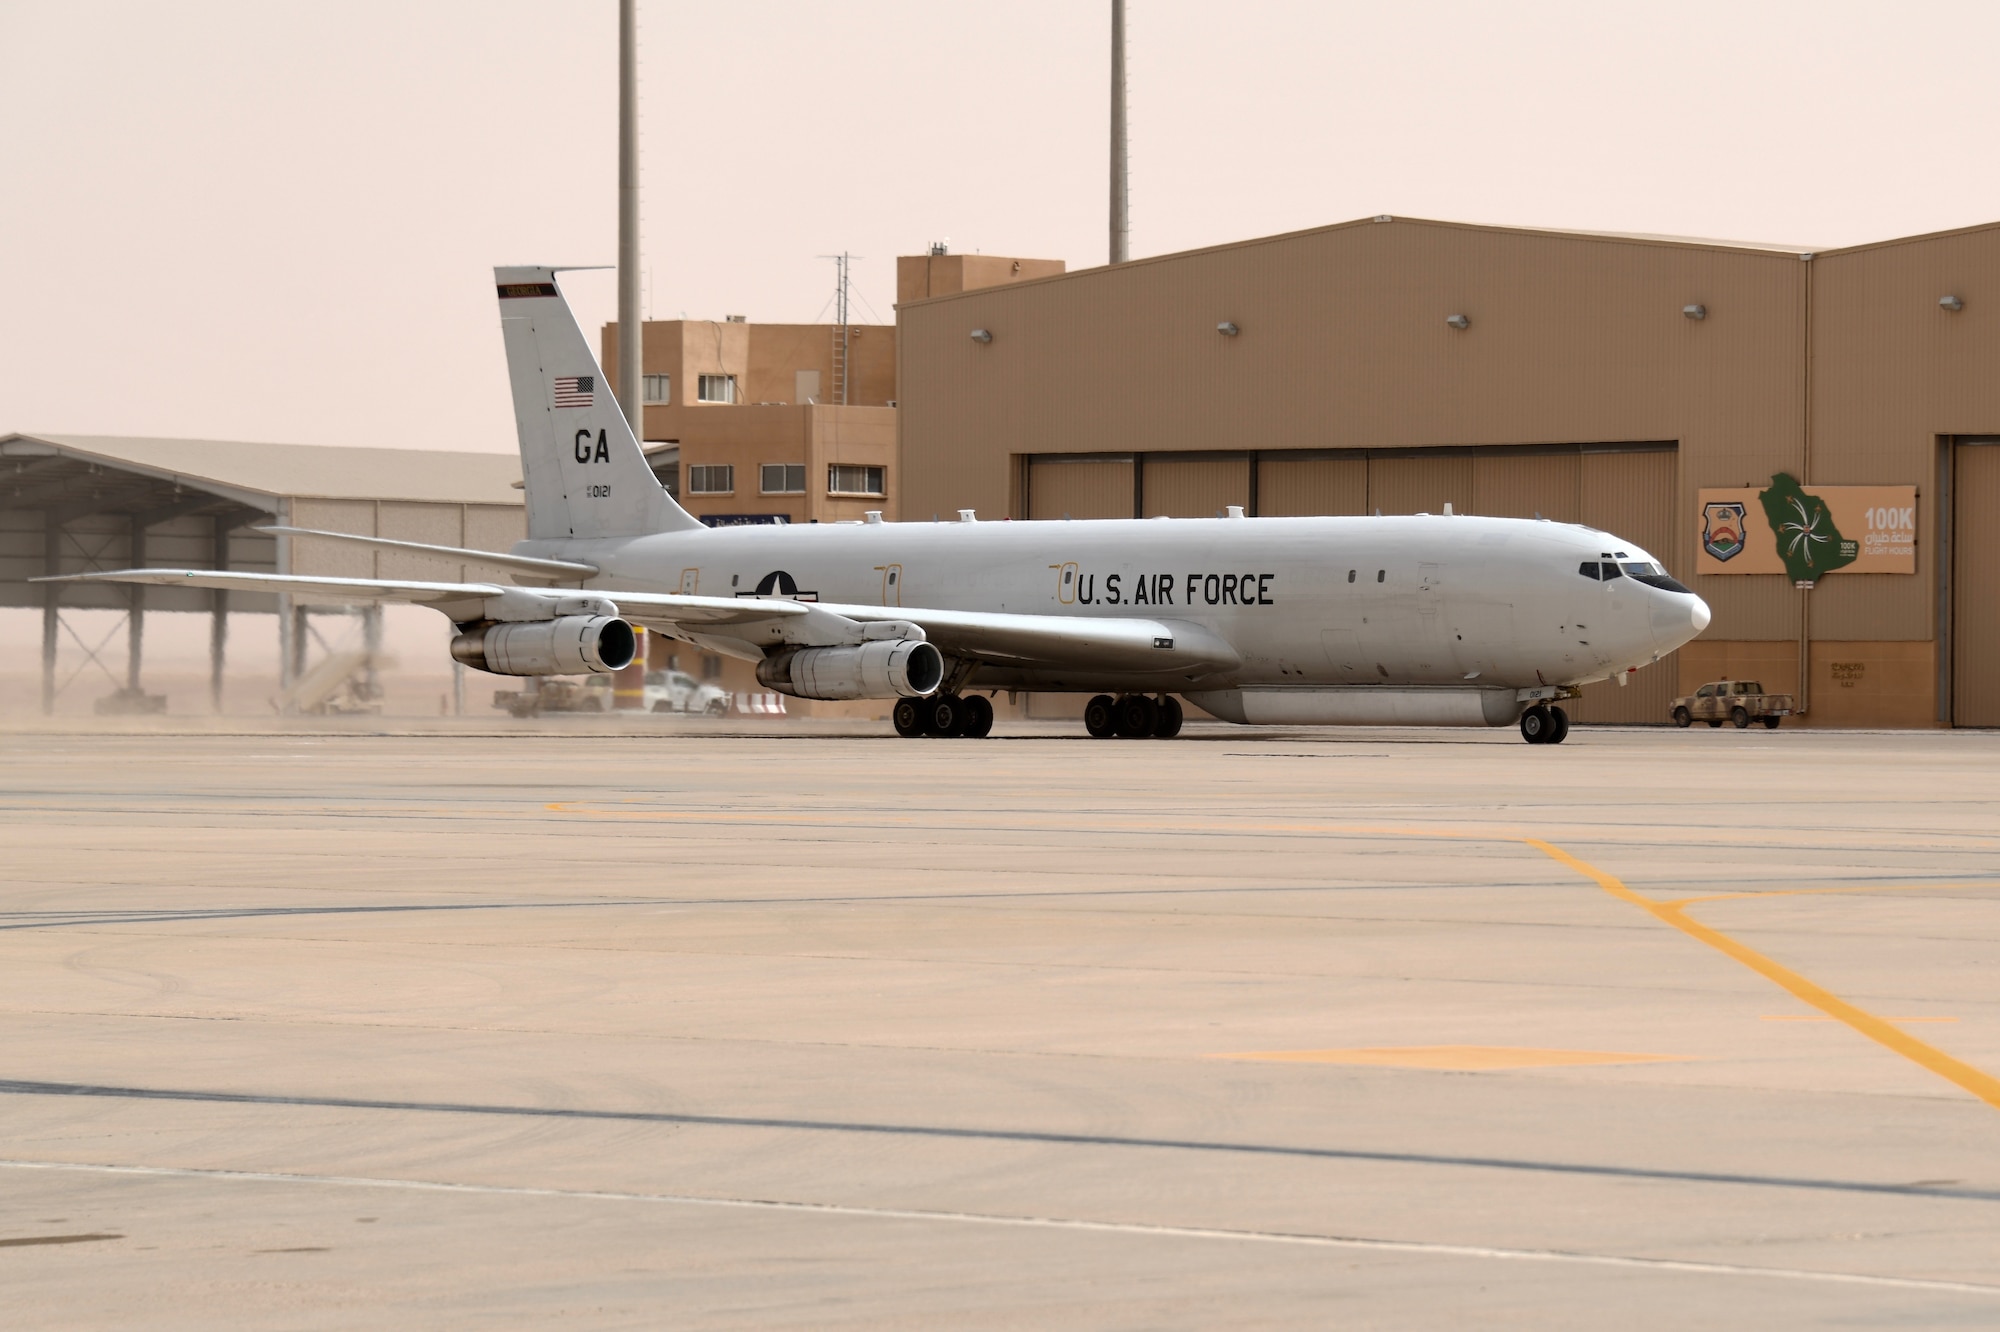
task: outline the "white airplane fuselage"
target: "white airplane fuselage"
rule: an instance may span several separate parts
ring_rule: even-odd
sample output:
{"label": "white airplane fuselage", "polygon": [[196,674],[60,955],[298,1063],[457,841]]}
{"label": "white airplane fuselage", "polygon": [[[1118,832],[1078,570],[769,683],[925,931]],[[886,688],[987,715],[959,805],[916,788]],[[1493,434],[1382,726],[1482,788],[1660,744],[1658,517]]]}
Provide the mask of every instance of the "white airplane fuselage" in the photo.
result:
{"label": "white airplane fuselage", "polygon": [[1590,578],[1578,570],[1591,563],[1651,564],[1654,557],[1616,536],[1566,523],[1470,516],[1416,516],[841,524],[728,527],[618,539],[523,542],[515,552],[587,560],[603,570],[585,589],[731,596],[775,595],[828,604],[1171,621],[1201,626],[1234,648],[1239,665],[1169,682],[1145,672],[981,666],[970,688],[1078,691],[1172,689],[1233,720],[1384,720],[1508,724],[1517,714],[1516,691],[1605,679],[1652,663],[1696,636],[1709,620],[1700,598],[1622,577]]}

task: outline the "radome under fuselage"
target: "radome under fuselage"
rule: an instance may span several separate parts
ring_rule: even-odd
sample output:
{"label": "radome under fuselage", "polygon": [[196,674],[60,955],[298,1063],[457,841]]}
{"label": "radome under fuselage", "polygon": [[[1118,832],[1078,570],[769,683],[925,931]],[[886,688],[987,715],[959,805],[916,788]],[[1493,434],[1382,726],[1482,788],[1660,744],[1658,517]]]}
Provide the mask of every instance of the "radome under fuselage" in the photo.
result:
{"label": "radome under fuselage", "polygon": [[[1418,688],[1505,690],[1584,683],[1648,665],[1694,637],[1709,619],[1700,598],[1619,577],[1607,582],[1580,575],[1578,565],[1602,559],[1651,562],[1651,555],[1610,534],[1570,524],[1489,517],[1417,516],[845,524],[725,527],[620,539],[523,542],[516,553],[585,559],[603,570],[586,588],[716,596],[778,594],[826,603],[1089,617],[1135,617],[1197,623],[1225,639],[1241,657],[1240,667],[1171,686],[1181,692],[1245,689]],[[1089,691],[1160,687],[1160,681],[1074,671],[1027,670],[982,666],[972,687]]]}

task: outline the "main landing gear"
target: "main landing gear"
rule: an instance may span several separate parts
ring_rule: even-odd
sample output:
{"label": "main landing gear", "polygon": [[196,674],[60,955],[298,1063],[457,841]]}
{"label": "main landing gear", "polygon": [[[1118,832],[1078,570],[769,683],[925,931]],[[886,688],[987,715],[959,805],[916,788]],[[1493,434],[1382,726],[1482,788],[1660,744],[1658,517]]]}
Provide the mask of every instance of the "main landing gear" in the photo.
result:
{"label": "main landing gear", "polygon": [[1156,699],[1141,695],[1126,695],[1115,699],[1108,695],[1099,695],[1091,699],[1084,712],[1085,728],[1093,738],[1171,738],[1180,732],[1184,720],[1181,703],[1169,694]]}
{"label": "main landing gear", "polygon": [[1529,708],[1522,714],[1519,724],[1522,736],[1529,744],[1561,744],[1569,733],[1569,720],[1565,711],[1559,706],[1543,706],[1538,704]]}
{"label": "main landing gear", "polygon": [[989,697],[979,695],[961,696],[942,692],[925,698],[902,698],[893,709],[892,718],[897,734],[907,738],[926,736],[945,738],[983,738],[990,733],[994,720],[994,710]]}

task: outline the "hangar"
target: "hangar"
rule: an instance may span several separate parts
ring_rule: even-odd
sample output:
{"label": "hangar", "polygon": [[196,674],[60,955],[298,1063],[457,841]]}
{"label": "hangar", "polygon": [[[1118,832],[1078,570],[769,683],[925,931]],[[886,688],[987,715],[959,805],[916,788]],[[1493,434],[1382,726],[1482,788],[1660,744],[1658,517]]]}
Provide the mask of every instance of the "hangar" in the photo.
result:
{"label": "hangar", "polygon": [[[1705,636],[1625,688],[1589,687],[1578,720],[1660,722],[1673,694],[1726,675],[1797,693],[1812,725],[2000,726],[2000,407],[2000,223],[1837,250],[1474,225],[1384,217],[945,295],[905,294],[898,311],[898,384],[903,513],[973,510],[1020,519],[1210,516],[1233,504],[1258,514],[1475,513],[1587,523],[1646,546],[1710,603],[1716,619]],[[1727,547],[1704,523],[1715,493],[1773,488],[1781,472],[1810,491],[1879,486],[1910,496],[1907,572],[1838,571],[1809,581],[1714,558]]]}
{"label": "hangar", "polygon": [[[232,614],[279,614],[281,682],[287,689],[308,670],[316,607],[269,595],[106,584],[30,584],[31,577],[151,565],[343,576],[467,580],[464,565],[432,557],[260,533],[253,527],[274,523],[478,549],[506,550],[526,533],[517,455],[194,440],[13,433],[0,437],[0,605],[42,610],[42,710],[51,713],[63,681],[56,668],[66,609],[106,609],[124,612],[124,684],[113,698],[120,709],[148,710],[143,679],[145,617],[151,612],[198,612],[210,616],[210,689],[219,711]],[[380,608],[359,612],[378,640]]]}

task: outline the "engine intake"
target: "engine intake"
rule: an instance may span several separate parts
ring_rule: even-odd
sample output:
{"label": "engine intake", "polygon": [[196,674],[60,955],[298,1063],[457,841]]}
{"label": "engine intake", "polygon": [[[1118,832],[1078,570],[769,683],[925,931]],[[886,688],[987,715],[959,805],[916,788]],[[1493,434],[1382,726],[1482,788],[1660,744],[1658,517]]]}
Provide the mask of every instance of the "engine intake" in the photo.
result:
{"label": "engine intake", "polygon": [[465,665],[497,675],[528,676],[616,672],[632,662],[638,640],[632,626],[620,617],[575,615],[545,621],[485,623],[459,633],[451,642],[451,656]]}
{"label": "engine intake", "polygon": [[935,693],[944,680],[944,657],[934,645],[922,640],[900,639],[847,646],[793,648],[771,655],[758,665],[757,678],[767,687],[798,697],[823,700],[908,697],[923,697]]}

